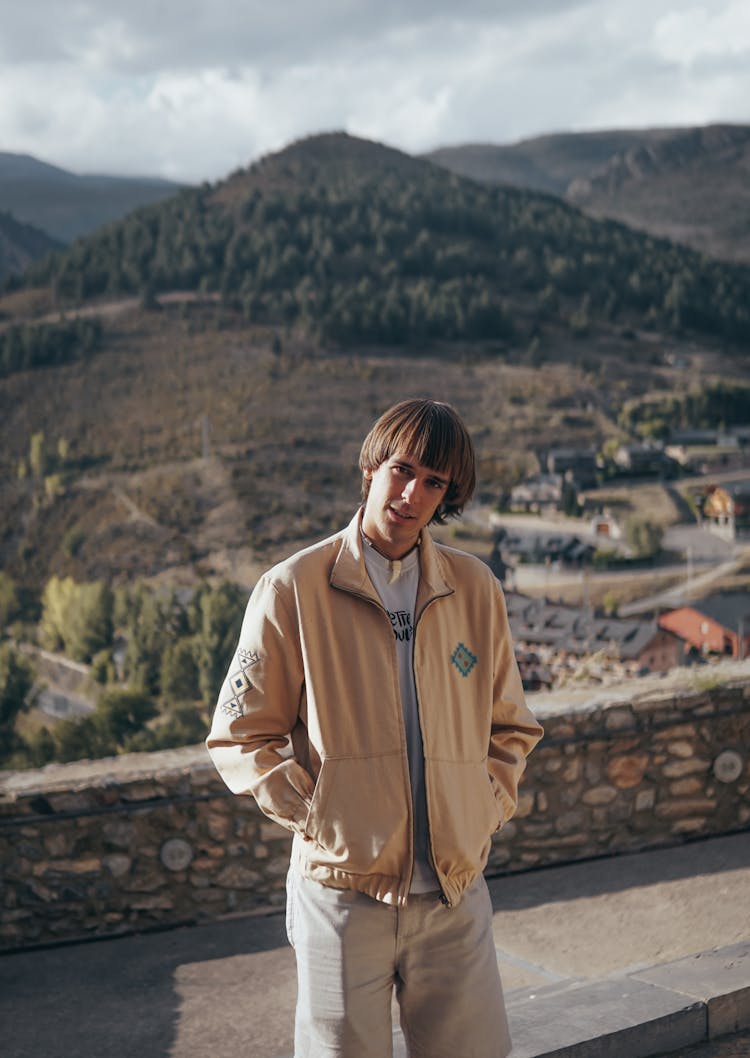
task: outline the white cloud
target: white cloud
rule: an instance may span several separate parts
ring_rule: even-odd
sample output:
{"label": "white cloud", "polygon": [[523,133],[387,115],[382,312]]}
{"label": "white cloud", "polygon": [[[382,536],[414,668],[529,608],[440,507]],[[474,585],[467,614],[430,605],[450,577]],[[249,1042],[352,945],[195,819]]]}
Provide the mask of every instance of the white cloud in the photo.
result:
{"label": "white cloud", "polygon": [[192,180],[215,179],[296,137],[326,129],[344,129],[414,151],[469,140],[501,142],[557,130],[750,119],[747,47],[750,40],[750,9],[745,0],[716,0],[686,7],[670,0],[469,0],[460,8],[446,0],[292,0],[275,6],[259,0],[148,0],[80,2],[62,6],[55,0],[35,0],[34,5],[16,5],[5,16],[0,52],[0,149],[26,152],[78,171],[149,172]]}
{"label": "white cloud", "polygon": [[739,56],[750,57],[750,7],[745,0],[732,0],[725,4],[695,5],[668,12],[657,20],[654,30],[654,46],[657,53],[667,61],[682,66],[690,66],[706,58],[723,57],[730,58]]}

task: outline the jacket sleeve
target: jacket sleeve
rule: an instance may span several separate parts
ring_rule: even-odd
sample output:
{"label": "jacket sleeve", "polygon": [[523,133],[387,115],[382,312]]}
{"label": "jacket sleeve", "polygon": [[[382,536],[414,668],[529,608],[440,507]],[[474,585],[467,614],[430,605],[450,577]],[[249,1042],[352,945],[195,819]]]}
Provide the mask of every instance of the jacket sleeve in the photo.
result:
{"label": "jacket sleeve", "polygon": [[526,758],[543,735],[543,730],[526,704],[522,683],[514,653],[504,596],[499,585],[496,581],[494,586],[496,594],[494,618],[495,633],[494,652],[495,663],[493,687],[493,703],[491,732],[487,763],[493,788],[501,813],[501,825],[512,817],[516,810],[518,801],[518,785],[526,766]]}
{"label": "jacket sleeve", "polygon": [[297,723],[304,682],[299,635],[295,617],[288,610],[271,578],[266,573],[257,584],[247,605],[238,646],[221,689],[206,745],[216,767],[227,786],[236,794],[251,794],[267,817],[302,835],[314,787],[313,779],[288,752],[288,737]]}

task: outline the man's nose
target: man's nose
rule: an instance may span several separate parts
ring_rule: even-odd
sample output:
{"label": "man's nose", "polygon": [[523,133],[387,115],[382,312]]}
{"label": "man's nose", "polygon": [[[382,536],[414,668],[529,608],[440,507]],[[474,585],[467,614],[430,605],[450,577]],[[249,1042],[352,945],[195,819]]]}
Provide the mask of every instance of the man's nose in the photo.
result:
{"label": "man's nose", "polygon": [[417,498],[418,494],[418,484],[416,478],[411,478],[405,484],[402,493],[403,498],[410,502],[414,502]]}

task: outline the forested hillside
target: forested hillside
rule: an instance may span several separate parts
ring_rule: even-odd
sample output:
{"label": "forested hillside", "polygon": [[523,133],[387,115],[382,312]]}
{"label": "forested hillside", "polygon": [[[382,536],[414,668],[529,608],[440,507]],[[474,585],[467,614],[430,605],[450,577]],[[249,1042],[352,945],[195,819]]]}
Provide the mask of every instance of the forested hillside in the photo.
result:
{"label": "forested hillside", "polygon": [[52,251],[61,248],[61,244],[44,233],[28,224],[24,224],[7,212],[0,212],[0,282],[9,276],[20,274],[33,263]]}
{"label": "forested hillside", "polygon": [[303,141],[216,186],[186,191],[164,203],[141,210],[29,270],[26,284],[52,285],[59,305],[74,305],[88,299],[136,293],[145,300],[170,289],[215,292],[252,322],[302,325],[313,338],[348,344],[366,342],[398,344],[435,340],[526,340],[547,322],[564,325],[581,334],[596,325],[645,326],[678,335],[689,329],[734,344],[750,339],[750,269],[709,262],[691,251],[641,235],[615,223],[595,221],[552,197],[511,188],[483,186],[379,145],[338,134]]}

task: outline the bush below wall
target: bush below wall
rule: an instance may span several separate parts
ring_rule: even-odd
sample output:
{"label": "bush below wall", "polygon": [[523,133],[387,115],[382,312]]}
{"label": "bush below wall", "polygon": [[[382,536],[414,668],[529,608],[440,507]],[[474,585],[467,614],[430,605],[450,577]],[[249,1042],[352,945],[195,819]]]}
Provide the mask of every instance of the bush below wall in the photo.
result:
{"label": "bush below wall", "polygon": [[[39,771],[0,775],[0,862],[3,884],[0,900],[0,949],[122,933],[283,906],[290,837],[261,814],[252,799],[230,795],[215,772],[203,746],[184,749],[51,766]],[[625,686],[532,697],[530,701],[547,734],[528,762],[516,816],[495,836],[486,873],[496,875],[580,859],[638,850],[748,828],[750,819],[750,664],[741,663],[697,672],[681,670],[673,680],[632,681]]]}

